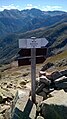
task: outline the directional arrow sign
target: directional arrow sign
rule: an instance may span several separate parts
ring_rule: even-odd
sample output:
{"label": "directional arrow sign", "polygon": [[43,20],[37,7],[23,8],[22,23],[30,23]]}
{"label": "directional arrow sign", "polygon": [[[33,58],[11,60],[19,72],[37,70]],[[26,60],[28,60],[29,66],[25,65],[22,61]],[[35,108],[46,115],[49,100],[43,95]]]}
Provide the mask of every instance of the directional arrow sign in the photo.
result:
{"label": "directional arrow sign", "polygon": [[35,89],[36,75],[36,48],[38,48],[45,47],[48,43],[48,41],[44,38],[39,38],[31,37],[33,38],[25,39],[19,39],[19,48],[31,48],[31,80],[32,78],[31,83],[31,97],[33,102],[36,103],[36,98],[35,91],[36,93]]}
{"label": "directional arrow sign", "polygon": [[38,48],[45,47],[48,43],[49,42],[45,39],[47,38],[37,38],[33,39],[31,38],[29,39],[19,39],[19,48]]}

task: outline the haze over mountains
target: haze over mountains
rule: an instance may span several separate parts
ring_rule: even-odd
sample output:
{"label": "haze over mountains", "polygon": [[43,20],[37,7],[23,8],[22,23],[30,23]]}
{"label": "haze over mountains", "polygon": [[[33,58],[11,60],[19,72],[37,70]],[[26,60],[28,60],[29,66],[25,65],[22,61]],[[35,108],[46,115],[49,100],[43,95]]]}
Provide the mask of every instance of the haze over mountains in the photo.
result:
{"label": "haze over mountains", "polygon": [[7,62],[9,61],[16,56],[19,49],[18,48],[18,39],[21,38],[29,38],[33,36],[38,37],[46,37],[49,42],[48,47],[49,47],[53,50],[51,50],[51,54],[56,54],[67,49],[67,12],[59,11],[49,11],[47,12],[36,9],[32,8],[34,9],[28,10],[21,10],[23,11],[15,10],[5,10],[1,12],[0,13],[0,60],[1,64],[3,62]]}

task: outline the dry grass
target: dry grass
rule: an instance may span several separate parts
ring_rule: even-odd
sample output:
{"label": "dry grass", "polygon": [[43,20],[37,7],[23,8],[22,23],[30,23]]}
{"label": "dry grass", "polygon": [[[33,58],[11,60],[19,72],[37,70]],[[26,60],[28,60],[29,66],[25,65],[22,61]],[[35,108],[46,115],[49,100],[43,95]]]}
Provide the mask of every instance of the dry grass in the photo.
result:
{"label": "dry grass", "polygon": [[59,60],[66,58],[67,58],[67,50],[59,54],[53,56],[46,59],[45,63],[51,62],[54,63]]}

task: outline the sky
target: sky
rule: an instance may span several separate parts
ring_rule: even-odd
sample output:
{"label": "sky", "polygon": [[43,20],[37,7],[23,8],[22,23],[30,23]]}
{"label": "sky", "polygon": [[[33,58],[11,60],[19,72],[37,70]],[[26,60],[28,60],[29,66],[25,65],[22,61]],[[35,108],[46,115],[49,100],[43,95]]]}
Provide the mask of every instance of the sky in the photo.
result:
{"label": "sky", "polygon": [[0,11],[4,11],[2,10],[6,9],[10,10],[11,9],[16,9],[21,10],[35,8],[39,9],[43,11],[52,11],[56,10],[65,11],[67,12],[67,0],[0,0]]}

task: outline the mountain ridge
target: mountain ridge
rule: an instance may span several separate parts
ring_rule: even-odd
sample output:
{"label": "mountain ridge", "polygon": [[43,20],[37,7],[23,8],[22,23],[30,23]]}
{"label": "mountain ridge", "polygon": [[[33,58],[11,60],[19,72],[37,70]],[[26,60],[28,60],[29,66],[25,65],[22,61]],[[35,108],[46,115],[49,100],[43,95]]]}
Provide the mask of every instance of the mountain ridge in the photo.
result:
{"label": "mountain ridge", "polygon": [[39,38],[43,37],[43,38],[45,37],[49,42],[50,43],[46,46],[49,48],[48,56],[49,54],[50,56],[64,51],[65,50],[67,50],[67,22],[65,21],[63,22],[58,22],[58,23],[53,25],[48,28],[49,27],[45,28],[45,27],[30,31],[24,32],[26,33],[21,33],[21,32],[19,33],[15,33],[8,35],[2,39],[0,41],[0,63],[4,62],[7,63],[5,62],[10,62],[13,58],[15,59],[17,57],[19,49],[18,43],[18,39],[24,39],[34,37]]}
{"label": "mountain ridge", "polygon": [[[54,24],[66,18],[67,20],[67,12],[61,11],[54,11],[50,12],[52,11],[45,12],[38,9],[32,8],[34,9],[28,10],[22,10],[20,11],[16,9],[17,10],[5,10],[1,12],[0,13],[0,29],[1,27],[0,32],[0,36],[1,36],[11,33],[20,32],[24,32],[37,29],[38,28],[50,26],[53,24]],[[50,18],[50,22],[49,20]]]}

